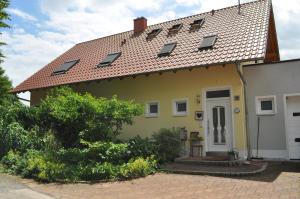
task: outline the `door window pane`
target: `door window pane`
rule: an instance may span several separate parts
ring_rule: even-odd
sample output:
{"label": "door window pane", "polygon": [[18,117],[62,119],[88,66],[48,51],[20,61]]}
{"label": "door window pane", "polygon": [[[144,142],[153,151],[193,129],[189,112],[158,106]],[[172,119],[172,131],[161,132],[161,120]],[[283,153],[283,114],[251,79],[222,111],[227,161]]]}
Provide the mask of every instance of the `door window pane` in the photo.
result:
{"label": "door window pane", "polygon": [[219,142],[218,135],[219,134],[218,131],[218,108],[216,107],[214,107],[212,111],[213,111],[213,129],[214,143],[218,143]]}
{"label": "door window pane", "polygon": [[221,143],[225,143],[226,142],[225,133],[225,109],[226,108],[222,107],[220,109],[220,118],[221,134]]}

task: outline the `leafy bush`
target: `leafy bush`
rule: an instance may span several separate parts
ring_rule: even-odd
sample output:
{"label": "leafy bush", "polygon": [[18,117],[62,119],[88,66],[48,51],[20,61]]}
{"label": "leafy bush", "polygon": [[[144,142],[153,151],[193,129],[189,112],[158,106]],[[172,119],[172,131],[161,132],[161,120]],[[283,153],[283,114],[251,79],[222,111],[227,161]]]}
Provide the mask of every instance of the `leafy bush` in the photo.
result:
{"label": "leafy bush", "polygon": [[46,99],[42,101],[39,107],[38,114],[40,123],[40,127],[47,131],[51,129],[60,142],[67,148],[79,146],[80,137],[88,141],[110,141],[115,139],[122,129],[123,124],[132,124],[132,117],[142,114],[143,109],[142,109],[141,105],[136,104],[131,101],[121,101],[114,97],[112,99],[96,98],[87,93],[83,94],[76,93],[71,88],[66,87],[51,89]]}
{"label": "leafy bush", "polygon": [[127,145],[128,143],[128,153],[129,153],[131,157],[144,157],[144,158],[148,157],[152,155],[158,155],[157,152],[154,141],[151,139],[147,137],[145,138],[141,138],[140,136],[136,136],[128,140]]}
{"label": "leafy bush", "polygon": [[29,150],[22,155],[18,152],[10,151],[1,161],[6,171],[15,174],[19,174],[25,177],[33,178],[40,181],[49,182],[60,180],[73,182],[83,180],[97,180],[120,179],[126,179],[140,177],[154,173],[156,169],[156,160],[152,157],[146,159],[142,158],[131,159],[128,163],[118,164],[113,164],[109,162],[97,163],[99,162],[85,162],[81,161],[73,164],[61,162],[55,158],[56,153],[52,152],[52,154],[34,150]]}
{"label": "leafy bush", "polygon": [[22,157],[19,152],[11,151],[9,151],[6,156],[3,157],[1,161],[1,162],[5,168],[5,171],[9,173],[16,174],[21,174],[26,166],[26,162]]}
{"label": "leafy bush", "polygon": [[165,128],[161,129],[156,133],[154,133],[152,137],[157,148],[157,152],[159,156],[160,161],[163,162],[168,161],[172,161],[177,157],[179,156],[180,150],[180,128],[164,129]]}

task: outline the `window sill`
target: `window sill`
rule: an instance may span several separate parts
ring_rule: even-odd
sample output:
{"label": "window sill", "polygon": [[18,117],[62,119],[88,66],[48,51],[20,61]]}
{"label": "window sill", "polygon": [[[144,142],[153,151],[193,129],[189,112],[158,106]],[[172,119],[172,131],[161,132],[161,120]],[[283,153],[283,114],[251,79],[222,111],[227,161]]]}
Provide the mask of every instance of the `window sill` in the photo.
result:
{"label": "window sill", "polygon": [[173,116],[176,117],[184,117],[188,115],[187,113],[173,113]]}
{"label": "window sill", "polygon": [[156,118],[160,115],[157,114],[155,115],[145,115],[146,118]]}
{"label": "window sill", "polygon": [[265,113],[261,112],[263,113],[256,113],[257,116],[271,116],[276,115],[276,112],[269,113]]}

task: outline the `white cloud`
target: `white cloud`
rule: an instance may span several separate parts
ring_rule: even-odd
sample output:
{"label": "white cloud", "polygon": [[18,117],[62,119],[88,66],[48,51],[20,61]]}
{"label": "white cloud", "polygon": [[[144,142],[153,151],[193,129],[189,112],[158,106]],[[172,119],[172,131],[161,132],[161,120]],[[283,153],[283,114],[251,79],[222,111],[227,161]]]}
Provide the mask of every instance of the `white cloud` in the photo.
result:
{"label": "white cloud", "polygon": [[8,13],[13,14],[11,15],[15,15],[22,18],[26,20],[33,21],[37,21],[37,19],[33,16],[25,12],[15,8],[11,8],[7,9]]}

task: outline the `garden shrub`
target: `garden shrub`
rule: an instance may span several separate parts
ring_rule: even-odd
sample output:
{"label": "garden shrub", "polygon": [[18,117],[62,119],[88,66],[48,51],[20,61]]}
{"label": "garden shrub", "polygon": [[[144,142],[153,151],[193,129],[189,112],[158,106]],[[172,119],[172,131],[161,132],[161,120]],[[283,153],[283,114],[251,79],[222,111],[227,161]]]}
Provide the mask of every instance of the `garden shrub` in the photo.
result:
{"label": "garden shrub", "polygon": [[146,159],[139,157],[141,158],[132,159],[126,164],[121,167],[120,173],[122,178],[130,178],[143,177],[154,173],[156,169],[156,161],[154,157],[149,157]]}
{"label": "garden shrub", "polygon": [[172,161],[177,157],[179,156],[180,152],[180,128],[176,128],[168,129],[162,128],[157,132],[152,135],[152,137],[157,148],[158,157],[161,162],[165,162]]}

